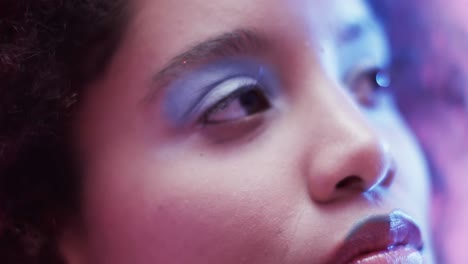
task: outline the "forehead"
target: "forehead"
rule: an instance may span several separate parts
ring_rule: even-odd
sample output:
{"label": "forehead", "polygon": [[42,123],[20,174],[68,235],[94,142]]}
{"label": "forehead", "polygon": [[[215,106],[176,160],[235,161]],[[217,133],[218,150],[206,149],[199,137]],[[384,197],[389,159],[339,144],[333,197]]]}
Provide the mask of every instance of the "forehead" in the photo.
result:
{"label": "forehead", "polygon": [[167,32],[172,29],[177,30],[181,33],[187,33],[182,29],[189,28],[204,27],[206,31],[219,30],[223,28],[236,28],[248,26],[256,27],[271,26],[286,26],[290,28],[304,29],[322,37],[324,33],[338,34],[350,24],[355,24],[372,19],[366,4],[363,0],[218,0],[214,1],[210,0],[130,0],[134,16],[143,22],[146,15],[146,22],[155,28],[160,28]]}
{"label": "forehead", "polygon": [[[319,56],[324,63],[326,68],[339,74],[348,68],[348,64],[361,57],[371,54],[383,54],[382,58],[386,57],[385,41],[365,1],[358,0],[202,0],[129,0],[131,17],[123,43],[127,51],[132,50],[131,57],[136,58],[134,62],[138,66],[147,65],[148,70],[155,72],[159,71],[169,61],[174,57],[200,42],[237,29],[252,29],[263,32],[272,43],[292,47],[305,55]],[[128,65],[132,61],[127,57]],[[379,65],[384,59],[379,59]]]}
{"label": "forehead", "polygon": [[327,1],[319,0],[314,1],[300,1],[303,2],[307,2],[307,6],[303,3],[297,3],[296,8],[301,8],[300,4],[302,4],[302,8],[306,8],[306,16],[310,19],[312,28],[315,32],[319,32],[323,34],[327,32],[334,34],[339,34],[347,30],[349,26],[352,26],[373,21],[373,17],[365,1],[361,0],[331,0]]}

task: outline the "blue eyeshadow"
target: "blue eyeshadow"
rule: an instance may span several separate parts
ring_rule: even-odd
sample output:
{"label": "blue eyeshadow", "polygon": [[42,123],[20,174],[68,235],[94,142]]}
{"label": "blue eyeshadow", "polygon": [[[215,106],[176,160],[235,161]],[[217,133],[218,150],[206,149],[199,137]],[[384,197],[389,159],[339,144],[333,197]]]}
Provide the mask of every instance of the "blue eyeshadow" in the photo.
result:
{"label": "blue eyeshadow", "polygon": [[255,60],[248,58],[232,58],[214,62],[186,72],[170,83],[166,90],[163,101],[163,112],[168,120],[176,126],[183,126],[197,118],[197,106],[203,99],[208,94],[220,84],[232,78],[239,77],[249,77],[258,81],[265,90],[264,92],[272,96],[277,93],[279,85],[274,74],[261,63]]}

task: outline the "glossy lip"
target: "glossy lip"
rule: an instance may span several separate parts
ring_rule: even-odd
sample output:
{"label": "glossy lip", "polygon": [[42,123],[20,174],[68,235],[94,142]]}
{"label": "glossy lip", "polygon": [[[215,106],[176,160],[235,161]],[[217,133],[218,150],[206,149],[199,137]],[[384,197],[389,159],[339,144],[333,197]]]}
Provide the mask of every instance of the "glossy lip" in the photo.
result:
{"label": "glossy lip", "polygon": [[420,229],[409,216],[400,211],[395,211],[389,214],[371,217],[358,224],[349,234],[340,248],[336,251],[332,260],[326,263],[333,264],[349,263],[354,260],[365,255],[393,249],[397,247],[411,247],[419,251],[423,249],[423,243]]}

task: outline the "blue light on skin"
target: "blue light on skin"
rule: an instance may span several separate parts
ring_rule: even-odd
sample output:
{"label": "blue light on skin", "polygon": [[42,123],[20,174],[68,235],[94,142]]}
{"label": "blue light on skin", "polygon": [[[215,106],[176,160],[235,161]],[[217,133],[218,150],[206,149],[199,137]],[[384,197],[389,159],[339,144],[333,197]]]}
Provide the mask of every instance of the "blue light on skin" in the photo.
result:
{"label": "blue light on skin", "polygon": [[337,62],[339,75],[345,77],[352,69],[360,68],[363,70],[363,68],[371,67],[384,68],[389,62],[389,55],[386,51],[386,43],[383,41],[384,35],[379,25],[372,20],[360,23],[358,27],[362,27],[359,32],[361,36],[349,41],[335,50],[339,53],[336,57],[341,59],[338,64]]}
{"label": "blue light on skin", "polygon": [[364,71],[375,69],[382,69],[388,67],[390,58],[389,49],[382,26],[377,22],[378,20],[370,15],[365,5],[359,4],[359,1],[351,0],[346,9],[337,8],[341,12],[335,16],[340,20],[333,19],[329,22],[331,30],[325,33],[326,36],[321,44],[321,47],[328,47],[321,54],[322,63],[326,66],[327,72],[332,76],[337,76],[341,78],[342,84],[347,85],[359,74]]}
{"label": "blue light on skin", "polygon": [[178,77],[168,85],[164,99],[163,110],[169,121],[178,127],[189,125],[195,122],[209,109],[238,89],[256,83],[263,91],[267,97],[274,98],[278,95],[280,86],[276,76],[273,71],[261,63],[250,58],[231,58],[218,61],[190,70]]}

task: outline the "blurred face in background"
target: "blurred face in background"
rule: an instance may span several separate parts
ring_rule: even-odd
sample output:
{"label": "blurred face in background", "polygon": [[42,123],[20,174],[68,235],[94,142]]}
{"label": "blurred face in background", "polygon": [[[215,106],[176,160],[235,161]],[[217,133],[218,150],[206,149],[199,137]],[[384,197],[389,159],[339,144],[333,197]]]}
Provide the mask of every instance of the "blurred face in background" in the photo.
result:
{"label": "blurred face in background", "polygon": [[[444,197],[439,201],[440,207],[446,207],[441,210],[440,222],[445,227],[438,232],[448,263],[460,263],[468,261],[468,253],[465,246],[468,242],[468,208],[466,204],[468,193],[465,188],[468,184],[468,120],[467,116],[468,104],[468,56],[465,48],[468,43],[468,19],[462,11],[467,9],[468,1],[452,0],[450,1],[438,1],[436,6],[443,10],[447,25],[444,29],[448,34],[446,43],[457,43],[458,45],[454,48],[448,45],[443,50],[452,50],[450,58],[458,69],[458,75],[452,77],[458,85],[454,88],[458,98],[462,104],[445,106],[439,117],[443,125],[447,127],[445,133],[431,127],[431,131],[436,131],[432,139],[434,142],[432,150],[436,159],[440,161],[439,170],[445,181]],[[451,142],[446,142],[449,137]]]}
{"label": "blurred face in background", "polygon": [[426,167],[419,148],[394,107],[390,93],[383,88],[389,83],[384,69],[388,66],[388,51],[382,30],[365,3],[359,0],[235,0],[203,1],[135,0],[127,4],[131,14],[122,42],[105,74],[90,86],[79,111],[76,137],[83,167],[82,211],[78,223],[70,226],[62,240],[62,251],[69,263],[135,264],[164,263],[282,263],[347,263],[355,260],[370,263],[422,263],[432,263],[427,204],[429,188]]}
{"label": "blurred face in background", "polygon": [[391,37],[396,73],[393,83],[398,93],[399,105],[428,154],[434,169],[433,188],[433,228],[441,263],[468,263],[468,253],[465,249],[468,235],[468,208],[465,204],[468,197],[466,190],[468,183],[468,121],[467,117],[468,103],[468,58],[466,50],[468,43],[468,19],[464,15],[468,2],[463,0],[442,1],[438,0],[430,1],[416,0],[412,1],[389,1],[377,4],[384,6],[383,13],[388,14],[388,27]]}

